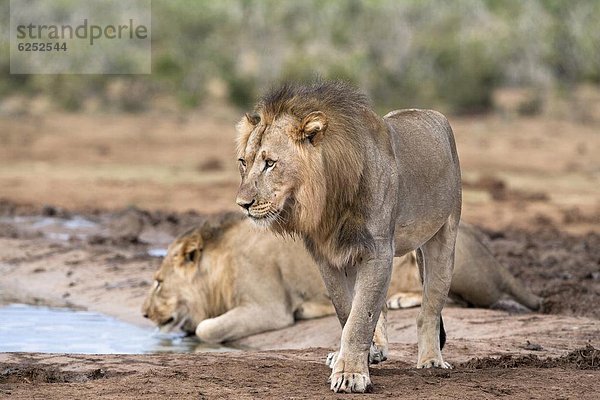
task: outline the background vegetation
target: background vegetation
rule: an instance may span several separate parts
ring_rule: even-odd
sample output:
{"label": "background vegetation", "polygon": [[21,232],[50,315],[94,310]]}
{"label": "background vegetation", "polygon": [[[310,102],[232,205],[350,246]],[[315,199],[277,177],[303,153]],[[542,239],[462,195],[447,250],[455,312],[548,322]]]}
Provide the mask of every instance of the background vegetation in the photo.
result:
{"label": "background vegetation", "polygon": [[574,85],[582,83],[600,84],[600,0],[364,0],[314,0],[292,1],[264,0],[153,0],[152,36],[153,63],[151,75],[10,75],[7,42],[8,0],[0,0],[2,31],[0,70],[0,101],[12,95],[49,96],[59,107],[71,110],[84,109],[91,98],[101,109],[136,111],[151,107],[153,99],[170,98],[179,107],[195,107],[219,97],[236,106],[247,107],[263,89],[285,79],[343,78],[354,82],[366,90],[381,110],[408,106],[440,108],[448,112],[461,113],[486,112],[492,107],[492,92],[499,87],[528,87],[534,95],[521,109],[526,113],[535,113],[548,92],[567,93]]}

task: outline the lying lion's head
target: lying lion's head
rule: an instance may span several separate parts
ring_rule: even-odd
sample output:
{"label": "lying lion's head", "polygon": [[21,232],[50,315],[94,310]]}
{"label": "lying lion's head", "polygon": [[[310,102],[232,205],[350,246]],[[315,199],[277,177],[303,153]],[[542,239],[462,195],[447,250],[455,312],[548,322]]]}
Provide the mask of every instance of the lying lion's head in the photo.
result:
{"label": "lying lion's head", "polygon": [[[265,225],[277,232],[290,232],[313,235],[319,231],[321,237],[331,237],[329,230],[337,229],[332,225],[338,221],[348,221],[348,225],[343,232],[361,236],[363,210],[359,210],[361,201],[369,201],[367,194],[363,189],[363,199],[358,199],[365,168],[369,168],[364,161],[365,145],[364,134],[366,130],[372,130],[378,119],[369,107],[365,97],[349,85],[338,82],[323,82],[308,86],[286,85],[265,95],[251,114],[246,114],[237,125],[239,168],[242,180],[236,201],[254,221]],[[352,237],[344,242],[354,245]]]}
{"label": "lying lion's head", "polygon": [[219,239],[224,231],[240,219],[239,215],[227,214],[216,221],[212,220],[205,223],[202,227],[193,229],[181,235],[170,245],[166,256],[154,276],[154,283],[145,300],[142,309],[144,316],[154,321],[161,330],[166,331],[179,327],[186,332],[193,334],[199,322],[223,312],[223,298],[228,296],[220,290],[228,284],[227,277],[223,273],[224,269],[215,255],[223,252],[218,249]]}
{"label": "lying lion's head", "polygon": [[154,283],[143,305],[143,314],[154,322],[163,330],[169,330],[180,325],[185,332],[194,332],[196,324],[201,321],[195,321],[191,316],[191,300],[196,297],[192,291],[197,281],[201,279],[201,271],[199,267],[203,242],[198,228],[194,229],[177,238],[169,247],[168,252],[161,265],[154,275]]}

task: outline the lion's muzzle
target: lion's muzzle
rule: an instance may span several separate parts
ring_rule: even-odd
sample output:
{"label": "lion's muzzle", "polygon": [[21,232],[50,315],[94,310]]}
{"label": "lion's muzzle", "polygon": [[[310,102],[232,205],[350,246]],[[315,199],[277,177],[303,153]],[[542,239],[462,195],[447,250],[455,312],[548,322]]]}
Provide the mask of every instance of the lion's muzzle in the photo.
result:
{"label": "lion's muzzle", "polygon": [[255,200],[254,199],[250,201],[243,199],[238,198],[236,201],[237,204],[244,209],[248,211],[250,208],[255,202]]}
{"label": "lion's muzzle", "polygon": [[254,185],[242,184],[239,189],[237,198],[236,199],[236,203],[246,211],[249,211],[251,207],[255,204],[256,200],[257,191]]}

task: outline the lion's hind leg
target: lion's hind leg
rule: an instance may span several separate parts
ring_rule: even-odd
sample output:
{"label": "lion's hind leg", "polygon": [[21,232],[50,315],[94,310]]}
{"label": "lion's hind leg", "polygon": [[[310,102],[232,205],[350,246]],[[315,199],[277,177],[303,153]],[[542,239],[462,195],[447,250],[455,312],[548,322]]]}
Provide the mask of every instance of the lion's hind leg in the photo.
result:
{"label": "lion's hind leg", "polygon": [[303,302],[295,311],[294,314],[295,320],[304,320],[318,318],[335,314],[335,309],[331,301],[327,300],[311,300]]}
{"label": "lion's hind leg", "polygon": [[458,219],[451,216],[435,235],[418,250],[418,257],[419,267],[422,272],[423,286],[423,295],[420,313],[417,318],[418,354],[417,368],[428,368],[432,367],[451,368],[449,364],[442,359],[441,348],[445,339],[445,334],[441,317],[441,312],[448,296],[452,277],[454,262],[455,241],[458,228]]}
{"label": "lion's hind leg", "polygon": [[421,305],[422,301],[422,292],[397,292],[388,298],[387,303],[388,309],[402,309],[416,307]]}
{"label": "lion's hind leg", "polygon": [[369,364],[377,364],[381,362],[386,361],[388,356],[389,351],[388,347],[387,324],[387,306],[384,305],[381,312],[375,328],[373,339],[369,355]]}

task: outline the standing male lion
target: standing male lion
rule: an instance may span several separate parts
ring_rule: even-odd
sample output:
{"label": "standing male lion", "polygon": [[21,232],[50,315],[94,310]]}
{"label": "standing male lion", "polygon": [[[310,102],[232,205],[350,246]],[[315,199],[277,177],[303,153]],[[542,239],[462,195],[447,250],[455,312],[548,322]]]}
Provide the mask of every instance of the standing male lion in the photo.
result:
{"label": "standing male lion", "polygon": [[441,348],[445,339],[441,314],[451,284],[455,242],[461,210],[460,168],[452,131],[446,118],[438,112],[426,110],[394,110],[381,119],[372,109],[365,96],[347,84],[338,82],[321,82],[308,86],[286,85],[268,93],[258,103],[253,114],[247,114],[238,125],[239,168],[242,180],[236,201],[254,221],[278,233],[300,235],[317,263],[342,327],[340,351],[329,359],[332,370],[330,378],[332,390],[336,392],[365,392],[370,386],[368,362],[375,327],[386,296],[394,255],[400,256],[416,249],[424,288],[421,310],[417,319],[418,339],[418,368],[451,367],[442,359]]}

